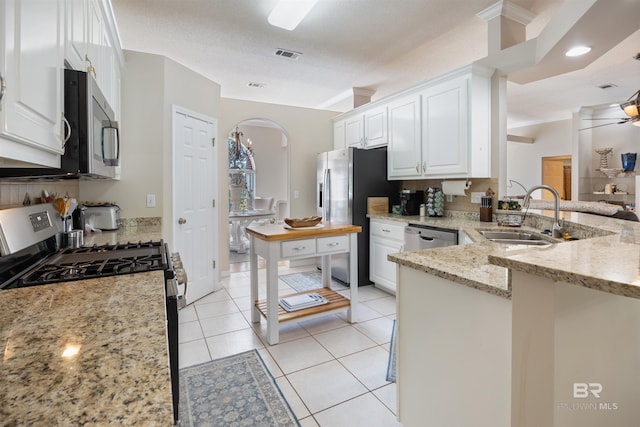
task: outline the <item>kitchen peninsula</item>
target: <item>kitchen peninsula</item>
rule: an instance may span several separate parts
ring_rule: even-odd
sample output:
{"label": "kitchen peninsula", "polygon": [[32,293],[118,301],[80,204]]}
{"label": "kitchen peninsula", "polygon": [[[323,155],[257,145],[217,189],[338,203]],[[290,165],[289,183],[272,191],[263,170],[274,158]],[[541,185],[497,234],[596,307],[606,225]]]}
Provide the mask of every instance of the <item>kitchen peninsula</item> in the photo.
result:
{"label": "kitchen peninsula", "polygon": [[[9,425],[35,425],[134,424],[173,425],[171,383],[168,365],[163,271],[148,272],[5,290],[0,291],[0,335],[3,345],[3,357],[0,369],[0,382],[3,386],[2,423]],[[160,228],[156,226],[124,227],[116,232],[91,233],[86,240],[86,244],[114,243],[120,241],[159,240]]]}
{"label": "kitchen peninsula", "polygon": [[[460,219],[456,228],[468,234],[475,244],[389,255],[389,259],[398,263],[398,408],[400,421],[406,426],[417,425],[415,420],[438,422],[446,418],[448,425],[469,425],[481,420],[489,425],[547,426],[570,426],[633,425],[638,418],[637,385],[640,381],[636,367],[640,357],[640,293],[637,286],[640,255],[636,242],[640,242],[640,223],[574,212],[562,212],[561,216],[571,234],[582,239],[547,246],[524,248],[492,243],[480,236],[478,230],[497,225]],[[532,230],[541,231],[549,213],[539,211],[527,217]],[[444,226],[449,219],[426,219]]]}

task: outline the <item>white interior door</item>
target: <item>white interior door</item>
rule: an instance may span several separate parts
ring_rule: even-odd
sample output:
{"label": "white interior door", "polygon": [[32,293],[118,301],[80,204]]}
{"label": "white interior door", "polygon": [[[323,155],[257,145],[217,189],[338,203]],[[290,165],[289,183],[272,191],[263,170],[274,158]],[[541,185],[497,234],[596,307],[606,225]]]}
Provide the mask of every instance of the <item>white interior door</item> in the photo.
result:
{"label": "white interior door", "polygon": [[218,289],[217,276],[215,269],[217,258],[217,248],[215,236],[218,218],[215,202],[217,189],[216,158],[213,140],[217,134],[217,124],[215,120],[185,110],[174,106],[173,113],[173,239],[175,248],[181,255],[188,279],[187,303],[191,303]]}

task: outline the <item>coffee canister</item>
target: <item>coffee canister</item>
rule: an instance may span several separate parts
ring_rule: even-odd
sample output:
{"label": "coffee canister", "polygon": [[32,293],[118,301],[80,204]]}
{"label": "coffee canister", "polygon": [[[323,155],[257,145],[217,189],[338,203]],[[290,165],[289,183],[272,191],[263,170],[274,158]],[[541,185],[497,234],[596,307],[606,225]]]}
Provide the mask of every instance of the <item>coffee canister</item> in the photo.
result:
{"label": "coffee canister", "polygon": [[425,190],[426,202],[425,201],[426,212],[426,216],[431,217],[442,217],[444,213],[444,195],[440,187],[430,187]]}

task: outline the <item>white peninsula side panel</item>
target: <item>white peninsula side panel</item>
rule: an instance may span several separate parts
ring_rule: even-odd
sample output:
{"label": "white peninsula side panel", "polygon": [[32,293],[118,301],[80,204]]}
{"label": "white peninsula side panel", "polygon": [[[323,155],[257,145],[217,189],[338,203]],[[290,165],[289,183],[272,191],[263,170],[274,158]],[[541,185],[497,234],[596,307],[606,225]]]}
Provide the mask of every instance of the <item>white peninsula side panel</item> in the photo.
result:
{"label": "white peninsula side panel", "polygon": [[397,315],[397,362],[398,412],[399,420],[404,427],[435,426],[463,427],[479,425],[497,427],[511,425],[511,300],[463,285],[398,264]]}
{"label": "white peninsula side panel", "polygon": [[514,270],[512,278],[513,292],[513,375],[512,396],[513,426],[537,426],[541,425],[561,427],[637,426],[640,416],[640,300],[609,293]]}

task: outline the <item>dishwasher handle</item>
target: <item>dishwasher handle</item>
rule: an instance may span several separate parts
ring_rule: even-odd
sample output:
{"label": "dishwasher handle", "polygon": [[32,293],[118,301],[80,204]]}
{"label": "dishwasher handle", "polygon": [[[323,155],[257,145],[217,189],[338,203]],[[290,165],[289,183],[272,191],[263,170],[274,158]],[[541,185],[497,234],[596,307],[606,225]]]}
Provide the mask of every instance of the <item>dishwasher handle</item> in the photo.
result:
{"label": "dishwasher handle", "polygon": [[424,236],[420,234],[419,235],[420,239],[427,241],[434,241],[435,239],[436,238],[428,236]]}

